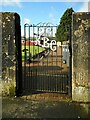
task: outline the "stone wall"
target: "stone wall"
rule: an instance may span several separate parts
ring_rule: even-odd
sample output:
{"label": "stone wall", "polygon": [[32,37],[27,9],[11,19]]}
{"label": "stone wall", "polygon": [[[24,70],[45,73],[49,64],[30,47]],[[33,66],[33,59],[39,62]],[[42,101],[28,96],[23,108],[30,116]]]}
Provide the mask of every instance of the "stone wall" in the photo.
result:
{"label": "stone wall", "polygon": [[[21,36],[17,34],[20,34],[16,32],[16,26],[18,26],[19,25],[20,28],[20,24],[20,19],[18,14],[9,12],[2,12],[4,13],[0,13],[0,16],[2,16],[2,20],[0,20],[0,24],[2,25],[2,76],[3,92],[2,90],[3,95],[15,95],[16,79],[16,65],[18,64],[16,58],[17,60],[16,52],[18,53],[17,49],[18,50],[17,46],[18,48],[17,36]],[[19,24],[17,24],[16,25],[16,21],[19,21]]]}
{"label": "stone wall", "polygon": [[72,56],[73,54],[72,59],[72,100],[76,101],[85,102],[90,102],[90,14],[89,12],[85,12],[79,13],[80,12],[76,13],[73,13],[72,19],[73,21],[72,39]]}
{"label": "stone wall", "polygon": [[[1,41],[2,35],[2,30],[1,21],[0,24],[0,119],[2,119],[2,80],[1,82],[2,74],[2,39]],[[0,13],[0,22],[2,19],[2,17]]]}

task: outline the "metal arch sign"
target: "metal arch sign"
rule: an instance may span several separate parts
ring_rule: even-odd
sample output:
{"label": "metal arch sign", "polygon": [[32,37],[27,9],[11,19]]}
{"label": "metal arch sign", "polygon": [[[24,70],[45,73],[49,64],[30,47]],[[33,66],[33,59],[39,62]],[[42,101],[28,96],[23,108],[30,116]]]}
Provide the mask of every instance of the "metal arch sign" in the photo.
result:
{"label": "metal arch sign", "polygon": [[[57,47],[57,43],[55,39],[53,39],[54,36],[57,28],[57,26],[52,24],[53,23],[41,23],[40,21],[40,23],[36,25],[32,24],[33,25],[26,24],[24,25],[24,29],[25,37],[26,39],[26,27],[28,31],[27,35],[28,34],[30,35],[28,35],[30,39],[31,35],[34,39],[35,37],[35,40],[31,42],[34,42],[34,44],[40,46],[44,48],[48,48],[52,50],[52,51],[56,51]],[[52,40],[51,41],[49,37],[52,37]],[[42,40],[42,44],[41,42]]]}

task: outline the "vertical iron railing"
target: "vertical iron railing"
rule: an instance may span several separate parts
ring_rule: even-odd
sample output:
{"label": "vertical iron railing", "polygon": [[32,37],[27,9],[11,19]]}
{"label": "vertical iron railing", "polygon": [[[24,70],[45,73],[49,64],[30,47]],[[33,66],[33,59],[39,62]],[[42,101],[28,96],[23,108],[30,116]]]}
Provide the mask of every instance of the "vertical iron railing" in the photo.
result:
{"label": "vertical iron railing", "polygon": [[68,83],[69,81],[68,85],[69,83],[68,93],[70,97],[72,94],[72,28],[70,24],[69,29],[69,80]]}
{"label": "vertical iron railing", "polygon": [[16,52],[16,96],[20,96],[22,93],[22,62],[21,49],[21,30],[20,21],[20,17],[16,12],[15,14],[15,38]]}
{"label": "vertical iron railing", "polygon": [[[35,24],[31,25],[25,24],[24,27],[24,38],[25,42],[24,47],[24,58],[23,75],[24,73],[23,80],[23,89],[28,90],[30,90],[32,92],[44,91],[45,92],[53,92],[68,93],[68,90],[70,93],[70,88],[69,90],[67,89],[68,87],[66,86],[71,85],[69,78],[71,74],[69,75],[62,72],[62,51],[61,54],[61,58],[60,56],[60,52],[54,52],[50,50],[50,46],[49,48],[43,48],[43,50],[41,50],[42,47],[38,45],[36,46],[34,46],[34,43],[36,39],[35,36],[36,35],[37,37],[40,36],[40,39],[39,39],[41,42],[41,38],[46,37],[50,40],[49,41],[50,43],[53,38],[55,39],[54,34],[54,29],[57,29],[57,26],[46,24],[38,23],[40,24],[34,25]],[[29,43],[27,48],[26,46],[26,42],[27,40],[26,33],[28,29],[28,41]],[[27,57],[30,59],[30,55],[32,54],[32,58],[31,60],[27,62]],[[33,42],[33,46],[31,48],[31,38]],[[28,53],[29,51],[28,57],[27,54],[27,49],[28,47]],[[37,50],[35,52],[35,50],[37,46]],[[47,29],[50,28],[48,29],[53,31],[49,31]],[[52,37],[51,41],[50,38],[50,37]],[[47,52],[47,56],[46,58],[46,54]],[[48,32],[47,34],[47,30]],[[42,55],[42,59],[41,57]]]}

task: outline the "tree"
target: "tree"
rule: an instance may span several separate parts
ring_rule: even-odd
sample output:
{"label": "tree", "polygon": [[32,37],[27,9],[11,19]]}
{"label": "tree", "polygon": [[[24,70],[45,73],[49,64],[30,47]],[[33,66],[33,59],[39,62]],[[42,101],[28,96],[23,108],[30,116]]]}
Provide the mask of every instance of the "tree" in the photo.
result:
{"label": "tree", "polygon": [[73,12],[75,11],[71,8],[70,8],[66,10],[63,15],[60,21],[60,23],[57,29],[56,36],[56,41],[65,41],[69,40],[70,28],[70,27],[72,20],[72,12]]}

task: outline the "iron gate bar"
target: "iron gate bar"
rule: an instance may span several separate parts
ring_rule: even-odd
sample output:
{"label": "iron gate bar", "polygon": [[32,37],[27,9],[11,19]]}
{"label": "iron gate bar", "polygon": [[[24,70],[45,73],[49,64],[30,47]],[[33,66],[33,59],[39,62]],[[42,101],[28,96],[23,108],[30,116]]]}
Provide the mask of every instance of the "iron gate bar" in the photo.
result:
{"label": "iron gate bar", "polygon": [[[30,67],[31,58],[30,54],[31,56],[30,49],[30,25],[29,27],[29,57],[30,55],[29,62],[29,77],[30,75]],[[30,77],[29,80],[28,86],[30,86],[31,88],[30,81]]]}
{"label": "iron gate bar", "polygon": [[72,42],[71,44],[72,40],[72,25],[70,23],[69,30],[69,34],[70,32],[69,39],[69,50],[70,54],[69,65],[70,66],[69,69],[69,84],[68,82],[69,86],[69,93],[68,91],[70,97],[72,94],[71,95],[72,87]]}
{"label": "iron gate bar", "polygon": [[21,96],[22,92],[23,92],[22,89],[23,89],[22,86],[23,85],[22,82],[22,62],[21,57],[22,59],[21,52],[21,31],[20,20],[20,16],[16,13],[14,13],[15,21],[15,46],[16,46],[15,50],[16,64],[16,90],[15,88],[16,92],[16,96]]}
{"label": "iron gate bar", "polygon": [[26,23],[24,26],[24,41],[25,39],[24,46],[24,51],[25,49],[24,54],[24,71],[23,69],[24,73],[24,80],[23,83],[24,81],[23,87],[25,90],[25,84],[26,86],[25,82],[26,74],[26,64],[25,66],[26,62]]}
{"label": "iron gate bar", "polygon": [[[27,86],[26,86],[28,90],[29,81],[29,77],[27,77]],[[26,55],[27,58],[26,59],[28,60],[28,54],[29,48],[26,54],[27,56]],[[27,29],[28,31],[29,32],[29,26]],[[27,66],[27,62],[26,60],[26,64]],[[29,70],[30,69],[28,69],[27,74]],[[28,39],[29,39],[29,38],[28,37]],[[26,39],[26,41],[27,41],[27,40]],[[26,47],[27,47],[27,46],[26,45]],[[28,33],[28,34],[29,34],[29,33]]]}
{"label": "iron gate bar", "polygon": [[[33,86],[32,90],[34,91],[34,79],[32,79],[32,83],[33,85],[32,88]],[[33,27],[33,31],[32,29],[33,33],[34,33],[34,26],[35,28],[34,23],[32,27]],[[33,56],[34,54],[34,44],[33,46]],[[33,35],[33,41],[34,39],[34,34]],[[33,63],[33,68],[34,66],[34,61]]]}

